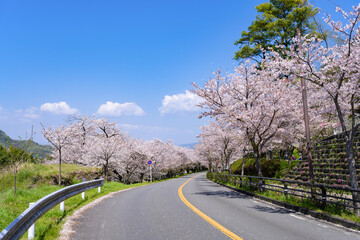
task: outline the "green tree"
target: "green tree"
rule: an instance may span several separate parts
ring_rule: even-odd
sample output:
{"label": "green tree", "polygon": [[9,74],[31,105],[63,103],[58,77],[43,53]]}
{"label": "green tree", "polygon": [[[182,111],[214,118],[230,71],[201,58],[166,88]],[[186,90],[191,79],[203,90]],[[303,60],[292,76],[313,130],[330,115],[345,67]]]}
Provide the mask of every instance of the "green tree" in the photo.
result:
{"label": "green tree", "polygon": [[235,42],[235,45],[239,45],[240,50],[235,53],[234,59],[238,60],[243,59],[251,59],[258,62],[265,58],[265,54],[262,50],[263,48],[266,52],[269,47],[276,49],[278,45],[283,45],[286,49],[293,44],[292,40],[296,35],[296,30],[300,29],[302,35],[312,32],[315,33],[316,23],[312,20],[318,12],[318,9],[309,4],[307,0],[271,0],[267,3],[264,3],[256,6],[257,12],[260,13],[248,28],[248,31],[243,31],[239,40]]}
{"label": "green tree", "polygon": [[10,159],[9,154],[7,148],[1,145],[0,146],[0,168],[5,167],[8,162],[9,157]]}

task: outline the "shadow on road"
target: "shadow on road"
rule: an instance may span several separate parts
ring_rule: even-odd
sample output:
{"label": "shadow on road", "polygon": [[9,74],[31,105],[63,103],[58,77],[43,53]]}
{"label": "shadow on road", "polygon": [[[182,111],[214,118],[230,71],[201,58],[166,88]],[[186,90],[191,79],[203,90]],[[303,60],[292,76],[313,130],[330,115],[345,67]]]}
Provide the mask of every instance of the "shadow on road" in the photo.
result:
{"label": "shadow on road", "polygon": [[193,194],[199,195],[212,196],[216,196],[230,198],[247,199],[251,197],[245,195],[234,192],[224,191],[225,190],[221,190],[217,191],[211,191],[197,192]]}
{"label": "shadow on road", "polygon": [[274,207],[275,208],[264,206],[256,205],[248,208],[254,209],[260,212],[274,213],[281,214],[289,214],[293,212],[290,211],[285,209]]}
{"label": "shadow on road", "polygon": [[211,188],[211,190],[207,191],[196,192],[192,194],[210,196],[216,196],[228,198],[246,199],[250,198],[249,196],[233,191],[229,191],[225,190],[219,185],[215,184],[212,182],[204,178],[196,178],[193,180],[197,181],[200,186],[208,188]]}

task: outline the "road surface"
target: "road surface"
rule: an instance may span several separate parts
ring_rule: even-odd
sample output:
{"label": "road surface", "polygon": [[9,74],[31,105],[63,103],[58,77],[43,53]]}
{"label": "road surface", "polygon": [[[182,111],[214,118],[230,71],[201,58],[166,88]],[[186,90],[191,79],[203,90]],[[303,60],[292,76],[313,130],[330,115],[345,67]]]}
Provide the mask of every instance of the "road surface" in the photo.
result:
{"label": "road surface", "polygon": [[[360,239],[360,234],[335,225],[323,222],[261,201],[233,191],[207,180],[204,173],[191,175],[133,189],[118,193],[114,197],[106,199],[94,207],[90,209],[79,219],[79,223],[74,227],[75,233],[72,239],[78,240],[87,239],[113,239],[136,240],[147,239],[151,240],[202,239],[210,240],[235,239],[254,240],[261,239],[272,240],[289,239],[344,240]],[[192,205],[192,209],[184,203],[186,200]],[[196,209],[202,213],[202,217],[195,213]],[[183,185],[182,191],[178,189]],[[179,196],[183,194],[183,200]]]}

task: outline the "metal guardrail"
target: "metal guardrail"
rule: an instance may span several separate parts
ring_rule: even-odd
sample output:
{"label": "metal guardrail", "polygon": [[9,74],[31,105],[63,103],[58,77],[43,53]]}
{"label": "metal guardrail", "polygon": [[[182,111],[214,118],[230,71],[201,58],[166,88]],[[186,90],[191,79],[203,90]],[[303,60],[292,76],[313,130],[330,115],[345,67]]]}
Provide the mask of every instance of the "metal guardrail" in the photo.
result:
{"label": "metal guardrail", "polygon": [[348,187],[335,186],[305,182],[290,180],[269,178],[267,177],[232,175],[234,174],[209,173],[208,178],[218,182],[229,183],[234,186],[242,188],[245,187],[254,190],[266,191],[265,190],[282,193],[286,196],[292,195],[296,197],[312,199],[320,203],[324,209],[327,204],[335,204],[353,210],[360,209],[360,198],[356,199],[352,199],[352,193],[355,192],[359,195],[360,193],[360,189],[355,189]]}
{"label": "metal guardrail", "polygon": [[39,200],[32,206],[31,206],[22,213],[7,227],[0,233],[0,240],[15,239],[20,239],[23,235],[29,228],[32,225],[43,215],[48,211],[58,204],[71,197],[78,194],[86,191],[90,189],[98,187],[103,186],[105,180],[101,179],[98,179],[69,186],[54,192],[44,197]]}

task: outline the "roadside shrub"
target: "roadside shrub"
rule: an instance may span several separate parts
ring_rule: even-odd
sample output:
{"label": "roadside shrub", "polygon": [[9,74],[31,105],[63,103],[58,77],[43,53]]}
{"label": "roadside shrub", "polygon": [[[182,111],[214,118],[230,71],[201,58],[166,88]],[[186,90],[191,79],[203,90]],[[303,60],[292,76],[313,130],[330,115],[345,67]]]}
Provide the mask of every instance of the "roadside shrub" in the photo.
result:
{"label": "roadside shrub", "polygon": [[[268,177],[275,177],[278,172],[280,172],[280,161],[278,160],[267,160],[264,158],[261,159],[261,164],[263,176]],[[256,166],[256,162],[254,158],[247,158],[245,162],[244,169],[244,175],[256,176],[257,174]],[[230,168],[232,173],[235,174],[240,175],[241,173],[242,163],[243,159],[239,159],[233,163]]]}

